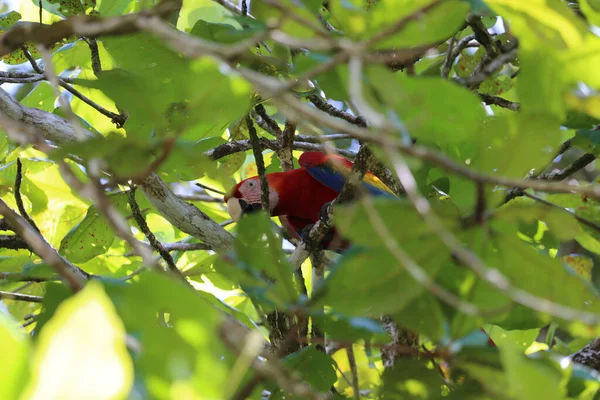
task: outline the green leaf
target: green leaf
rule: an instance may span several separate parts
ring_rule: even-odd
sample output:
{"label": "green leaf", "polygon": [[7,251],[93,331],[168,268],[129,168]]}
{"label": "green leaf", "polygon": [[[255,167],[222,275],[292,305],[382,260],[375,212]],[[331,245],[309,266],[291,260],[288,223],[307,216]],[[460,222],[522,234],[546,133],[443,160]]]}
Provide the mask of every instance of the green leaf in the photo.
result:
{"label": "green leaf", "polygon": [[579,5],[581,9],[587,18],[590,23],[597,26],[600,26],[600,2],[597,0],[580,0]]}
{"label": "green leaf", "polygon": [[[572,211],[577,215],[598,224],[600,223],[600,211],[595,203],[585,196],[574,194],[552,194],[546,196],[546,200],[557,205],[568,209]],[[594,252],[598,252],[598,242],[600,242],[600,232],[589,226],[577,222],[581,229],[575,237],[584,247]]]}
{"label": "green leaf", "polygon": [[[365,7],[364,2],[359,0],[335,0],[330,2],[329,7],[334,18],[334,23],[339,26],[351,37],[355,39],[363,39],[371,37],[395,24],[399,20],[416,12],[423,7],[430,4],[431,0],[379,0],[371,7]],[[459,29],[464,22],[469,7],[465,2],[452,0],[442,2],[413,20],[408,22],[401,30],[376,44],[376,48],[410,48],[428,44],[434,44],[450,37]]]}
{"label": "green leaf", "polygon": [[34,359],[33,377],[27,389],[27,398],[69,397],[82,398],[97,396],[104,398],[122,398],[127,396],[133,384],[133,364],[126,347],[126,332],[110,300],[99,282],[89,282],[84,290],[61,304],[40,335]]}
{"label": "green leaf", "polygon": [[[366,249],[356,248],[346,252],[333,267],[323,286],[320,290],[323,294],[318,297],[317,305],[331,307],[338,312],[354,316],[376,316],[380,314],[398,312],[406,307],[425,290],[421,283],[415,281],[402,264],[398,262],[394,256],[384,249],[380,248]],[[436,239],[432,237],[414,240],[409,239],[401,241],[401,248],[409,254],[426,275],[433,279],[450,255],[448,250]]]}
{"label": "green leaf", "polygon": [[560,120],[551,115],[543,114],[520,113],[512,115],[505,115],[497,117],[488,117],[483,125],[483,129],[476,139],[475,143],[478,148],[477,152],[470,161],[472,167],[483,172],[502,176],[523,177],[532,169],[538,171],[542,168],[551,160],[560,144]]}
{"label": "green leaf", "polygon": [[50,83],[44,82],[40,82],[20,103],[27,107],[32,107],[51,112],[54,110],[54,105],[56,98],[55,94],[54,89]]}
{"label": "green leaf", "polygon": [[334,340],[347,341],[369,340],[375,338],[375,340],[380,339],[384,341],[389,339],[387,334],[379,322],[369,318],[353,317],[344,316],[343,314],[329,313],[325,314],[319,313],[311,316],[311,320],[312,324],[318,327],[321,332],[327,332],[327,336]]}
{"label": "green leaf", "polygon": [[[391,199],[375,198],[374,203],[375,212],[382,216],[387,229],[399,243],[412,239],[429,237],[430,230],[420,215],[409,201],[404,199]],[[353,244],[371,247],[384,247],[382,237],[375,228],[364,205],[359,203],[335,207],[335,215],[336,229],[340,230],[345,238],[351,240]],[[438,201],[440,202],[432,202],[432,206],[437,215],[442,218],[445,224],[450,227],[458,223],[460,215],[450,202]]]}
{"label": "green leaf", "polygon": [[128,135],[149,138],[153,128],[156,135],[195,133],[190,139],[198,140],[215,128],[220,136],[228,123],[244,115],[250,107],[250,85],[239,77],[222,73],[215,61],[206,58],[190,61],[171,51],[150,35],[146,34],[137,34],[132,36],[104,39],[103,43],[108,51],[123,70],[104,71],[97,81],[76,80],[79,85],[100,89],[118,104],[132,113],[125,127]]}
{"label": "green leaf", "polygon": [[369,84],[376,90],[377,94],[396,114],[398,118],[405,126],[410,135],[418,139],[439,144],[456,143],[471,140],[479,133],[485,114],[484,109],[478,97],[468,90],[444,79],[440,78],[425,77],[413,78],[395,74],[380,68],[370,68],[368,72]]}
{"label": "green leaf", "polygon": [[[539,50],[540,51],[522,52],[519,57],[521,67],[516,89],[518,94],[522,112],[526,113],[550,115],[561,121],[566,118],[566,107],[563,95],[566,83],[564,78],[565,76],[561,63],[558,62],[555,55],[549,51]],[[550,81],[554,83],[551,86],[546,83]]]}
{"label": "green leaf", "polygon": [[[495,248],[483,247],[481,257],[487,264],[496,268],[515,286],[531,294],[577,310],[596,312],[600,309],[599,296],[595,289],[582,278],[575,273],[566,269],[560,260],[548,257],[522,241],[515,236],[502,236],[492,241]],[[473,245],[477,241],[484,243],[485,239],[474,235]],[[521,267],[527,264],[527,268]]]}
{"label": "green leaf", "polygon": [[569,9],[565,3],[559,0],[533,0],[525,2],[518,0],[486,0],[487,4],[500,15],[509,20],[511,30],[518,38],[521,46],[526,51],[539,46],[552,48],[559,50],[582,45],[584,35],[587,29],[584,23]]}
{"label": "green leaf", "polygon": [[[191,35],[200,37],[215,42],[231,44],[248,38],[259,33],[264,27],[260,25],[253,29],[240,30],[229,24],[217,23],[213,23],[200,19],[195,23],[190,32]],[[249,50],[247,54],[251,54]]]}
{"label": "green leaf", "polygon": [[[77,263],[86,262],[94,257],[105,253],[112,244],[115,236],[112,230],[101,211],[95,206],[90,206],[87,211],[85,218],[66,235],[62,240],[60,244],[59,253],[65,256],[72,262]],[[127,193],[121,193],[110,197],[113,205],[120,209],[124,209],[127,203]]]}
{"label": "green leaf", "polygon": [[28,365],[30,349],[29,339],[25,333],[21,330],[15,321],[11,321],[7,315],[0,313],[0,350],[3,356],[3,362],[0,367],[0,373],[2,377],[0,380],[0,397],[8,399],[13,399],[20,398],[20,394],[26,383],[29,370]]}
{"label": "green leaf", "polygon": [[116,16],[120,15],[129,7],[133,0],[101,0],[98,9],[99,14],[103,16]]}
{"label": "green leaf", "polygon": [[386,368],[383,374],[383,385],[381,389],[381,394],[382,398],[396,398],[416,400],[419,399],[433,399],[441,397],[441,393],[443,382],[441,374],[429,364],[428,360],[421,360],[402,357],[395,361],[393,368]]}
{"label": "green leaf", "polygon": [[[311,384],[314,389],[321,392],[327,392],[337,380],[337,376],[334,367],[334,361],[330,356],[323,352],[318,350],[315,345],[311,345],[300,350],[286,357],[282,360],[286,366],[297,371],[303,380]],[[290,398],[290,396],[281,394],[282,398]]]}
{"label": "green leaf", "polygon": [[[145,388],[147,398],[168,398],[171,388],[181,383],[188,383],[192,386],[186,389],[208,398],[221,398],[228,378],[228,372],[237,358],[232,357],[219,337],[220,320],[218,311],[204,295],[191,289],[180,281],[153,271],[147,271],[140,275],[137,282],[130,284],[117,283],[111,284],[107,283],[107,289],[127,330],[142,350],[136,354],[135,361],[136,374]],[[167,319],[161,322],[160,314]]]}
{"label": "green leaf", "polygon": [[[252,12],[255,17],[262,22],[265,23],[272,19],[280,20],[279,30],[298,38],[308,39],[316,36],[315,32],[323,32],[324,30],[317,17],[317,12],[320,7],[314,7],[318,3],[311,0],[280,0],[281,7],[275,7],[265,2],[260,1],[256,2],[252,5]],[[293,18],[284,18],[291,13],[297,15],[301,21]]]}
{"label": "green leaf", "polygon": [[42,6],[48,11],[54,14],[67,17],[76,15],[85,14],[91,9],[95,7],[96,0],[47,0],[47,3],[42,3]]}
{"label": "green leaf", "polygon": [[530,222],[538,220],[544,221],[548,228],[562,240],[572,239],[582,232],[579,224],[574,217],[567,212],[552,208],[530,200],[521,198],[522,199],[515,199],[501,207],[496,214],[495,217],[499,219],[513,222],[518,221],[523,221]]}
{"label": "green leaf", "polygon": [[274,281],[272,290],[267,293],[267,297],[276,296],[275,300],[286,303],[293,303],[297,297],[297,291],[293,277],[292,268],[288,263],[282,251],[282,240],[273,233],[273,226],[268,218],[262,213],[246,215],[237,225],[237,234],[234,246],[237,258],[238,268],[244,270],[253,275],[259,273],[269,280]]}
{"label": "green leaf", "polygon": [[556,369],[543,360],[534,360],[526,357],[518,347],[506,343],[501,348],[501,357],[509,386],[509,390],[519,399],[543,398],[553,400],[565,399],[565,393],[561,383],[561,375]]}
{"label": "green leaf", "polygon": [[402,326],[420,334],[424,335],[433,342],[436,342],[443,336],[445,327],[445,320],[440,303],[434,295],[427,291],[414,299],[399,312],[394,315],[394,320],[401,322]]}

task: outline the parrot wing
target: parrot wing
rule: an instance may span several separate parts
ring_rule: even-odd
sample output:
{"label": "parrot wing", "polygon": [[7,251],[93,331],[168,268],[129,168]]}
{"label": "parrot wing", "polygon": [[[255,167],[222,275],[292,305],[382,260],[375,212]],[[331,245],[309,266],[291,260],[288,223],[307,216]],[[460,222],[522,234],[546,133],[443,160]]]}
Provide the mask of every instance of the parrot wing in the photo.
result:
{"label": "parrot wing", "polygon": [[[299,159],[300,166],[309,172],[312,177],[322,184],[339,193],[345,183],[347,174],[351,172],[353,162],[336,155],[330,155],[320,152],[304,152]],[[374,175],[370,172],[366,172],[363,182],[363,187],[370,193],[375,196],[396,197],[390,189]]]}

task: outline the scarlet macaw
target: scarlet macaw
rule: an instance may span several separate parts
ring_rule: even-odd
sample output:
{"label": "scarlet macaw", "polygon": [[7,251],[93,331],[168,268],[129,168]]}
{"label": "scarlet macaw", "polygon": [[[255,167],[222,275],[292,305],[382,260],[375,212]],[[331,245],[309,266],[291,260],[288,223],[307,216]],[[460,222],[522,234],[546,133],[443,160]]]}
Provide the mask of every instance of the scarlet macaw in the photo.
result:
{"label": "scarlet macaw", "polygon": [[[284,172],[271,173],[266,175],[269,186],[269,199],[271,215],[281,217],[283,226],[287,226],[293,236],[301,236],[304,229],[317,222],[323,206],[336,198],[344,185],[345,177],[351,170],[353,163],[345,158],[335,155],[330,155],[320,152],[304,152],[299,159],[300,168]],[[238,183],[224,198],[229,213],[235,221],[239,220],[243,214],[261,208],[261,190],[259,177],[252,177]],[[387,196],[394,197],[393,192],[371,173],[367,172],[363,181],[363,188],[375,196]],[[336,235],[332,232],[324,243],[326,247],[335,250],[340,250],[347,247],[347,243],[331,239]],[[332,248],[328,245],[337,243],[341,248]]]}
{"label": "scarlet macaw", "polygon": [[[271,215],[286,218],[281,222],[291,230],[290,234],[301,236],[304,229],[317,222],[324,205],[332,201],[337,197],[345,182],[345,175],[351,170],[353,163],[345,158],[320,152],[304,152],[299,159],[300,168],[285,172],[266,174],[269,186],[269,199]],[[255,211],[261,208],[261,191],[259,177],[255,176],[244,180],[235,185],[224,198],[230,216],[237,222],[244,213]],[[392,191],[371,173],[367,172],[363,181],[363,188],[375,196],[395,197]],[[325,247],[335,250],[342,250],[348,246],[347,242],[334,239],[334,232],[324,243]],[[491,346],[496,347],[492,340],[488,335],[488,342]],[[332,248],[336,244],[340,246]],[[487,334],[482,327],[483,332]]]}

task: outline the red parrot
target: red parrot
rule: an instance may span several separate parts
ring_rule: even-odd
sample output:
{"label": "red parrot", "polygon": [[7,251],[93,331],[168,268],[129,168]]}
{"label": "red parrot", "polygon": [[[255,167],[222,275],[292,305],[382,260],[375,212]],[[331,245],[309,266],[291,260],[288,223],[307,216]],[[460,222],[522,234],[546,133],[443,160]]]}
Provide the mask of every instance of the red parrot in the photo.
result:
{"label": "red parrot", "polygon": [[[293,236],[301,236],[304,229],[317,222],[324,205],[332,201],[337,197],[345,182],[346,176],[350,171],[353,165],[351,161],[339,156],[326,154],[322,152],[304,152],[299,159],[300,168],[284,172],[265,174],[269,185],[269,199],[271,215],[283,217],[282,225],[288,229]],[[255,176],[244,180],[235,185],[224,198],[229,213],[233,220],[237,221],[246,213],[261,209],[261,191],[259,177]],[[371,173],[366,172],[363,182],[363,188],[375,196],[395,197],[392,191]],[[348,247],[349,243],[336,237],[333,228],[331,234],[323,243],[325,247],[331,250],[341,251]],[[488,335],[489,346],[496,347],[492,340]]]}
{"label": "red parrot", "polygon": [[[269,199],[271,215],[280,217],[282,223],[290,232],[294,236],[301,236],[304,229],[317,222],[323,206],[336,198],[343,187],[347,175],[353,166],[352,162],[340,156],[330,155],[320,152],[304,152],[299,159],[300,168],[284,172],[271,173],[266,175],[269,186]],[[259,177],[255,176],[239,182],[224,198],[229,213],[235,221],[239,220],[243,214],[261,208],[261,191]],[[371,173],[367,172],[363,181],[363,188],[375,196],[394,196],[390,189]],[[331,232],[324,242],[325,247],[334,250],[342,250],[347,247],[348,243],[338,238],[334,241],[335,233]]]}

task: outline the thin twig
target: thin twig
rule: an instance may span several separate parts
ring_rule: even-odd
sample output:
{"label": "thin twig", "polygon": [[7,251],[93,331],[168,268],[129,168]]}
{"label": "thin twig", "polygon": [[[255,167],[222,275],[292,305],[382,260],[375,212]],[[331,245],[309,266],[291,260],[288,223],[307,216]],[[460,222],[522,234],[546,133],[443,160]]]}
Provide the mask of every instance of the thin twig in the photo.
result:
{"label": "thin twig", "polygon": [[484,103],[488,105],[495,105],[513,111],[520,111],[521,107],[520,103],[510,101],[500,97],[482,93],[476,93]]}
{"label": "thin twig", "polygon": [[454,62],[455,58],[452,56],[456,53],[453,52],[456,39],[456,35],[454,35],[450,40],[448,45],[447,54],[446,58],[443,65],[441,69],[441,74],[442,78],[448,78],[450,70]]}
{"label": "thin twig", "polygon": [[256,112],[261,118],[264,123],[267,127],[266,131],[273,133],[278,138],[282,133],[282,131],[278,124],[272,117],[267,114],[266,110],[263,105],[264,104],[259,103],[253,108]]}
{"label": "thin twig", "polygon": [[169,269],[174,275],[187,282],[187,280],[180,270],[177,267],[169,251],[163,246],[150,229],[139,207],[135,198],[136,187],[132,186],[128,195],[128,201],[134,218],[139,228],[146,237],[151,245],[160,255],[167,265]]}
{"label": "thin twig", "polygon": [[353,348],[351,344],[350,346],[346,348],[347,356],[352,376],[352,380],[353,396],[355,400],[360,400],[360,387],[357,366]]}
{"label": "thin twig", "polygon": [[40,303],[43,301],[43,297],[25,294],[8,292],[4,291],[0,291],[0,300],[6,300],[23,301],[27,302]]}
{"label": "thin twig", "polygon": [[55,275],[53,276],[30,276],[24,273],[20,273],[0,272],[0,279],[13,282],[40,282],[59,281],[61,280],[60,276]]}
{"label": "thin twig", "polygon": [[267,178],[265,173],[266,171],[260,143],[254,124],[251,118],[247,115],[246,120],[249,133],[250,141],[251,142],[257,170],[261,185],[261,203],[264,211],[270,214],[270,210],[269,187]]}
{"label": "thin twig", "polygon": [[17,170],[15,180],[14,195],[18,210],[21,215],[36,231],[40,232],[40,231],[35,222],[29,215],[26,210],[24,206],[23,200],[21,194],[21,186],[23,177],[22,172],[22,164],[20,158],[17,158]]}

